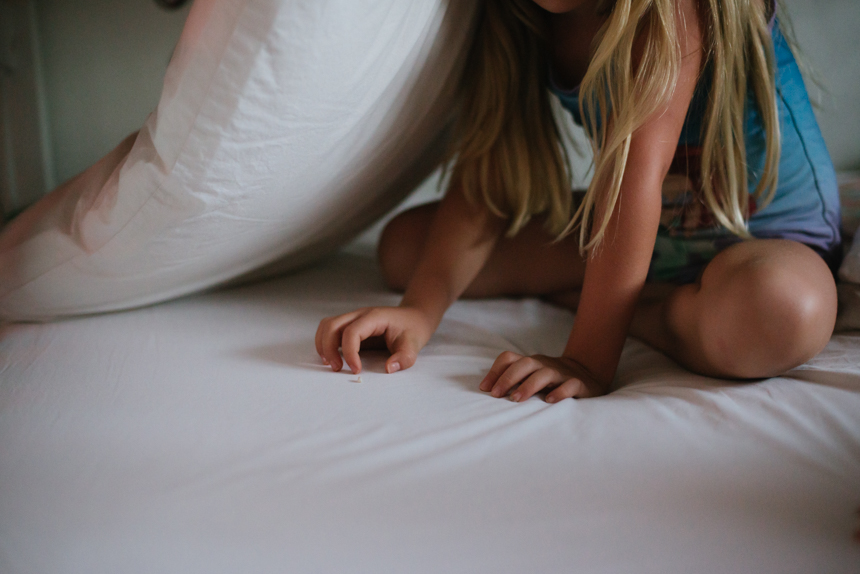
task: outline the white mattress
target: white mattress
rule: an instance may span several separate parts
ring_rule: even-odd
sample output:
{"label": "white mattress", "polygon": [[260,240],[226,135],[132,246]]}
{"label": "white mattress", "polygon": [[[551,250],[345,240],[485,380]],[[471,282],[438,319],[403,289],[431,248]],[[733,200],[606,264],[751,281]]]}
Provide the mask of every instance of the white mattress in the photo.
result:
{"label": "white mattress", "polygon": [[651,572],[860,573],[860,544],[852,541],[860,504],[860,334],[835,336],[821,356],[782,378],[742,385],[691,375],[637,341],[627,343],[615,391],[602,398],[549,405],[536,398],[519,405],[489,397],[476,389],[480,379],[500,351],[559,353],[572,323],[573,315],[534,300],[469,301],[456,303],[413,369],[393,375],[382,374],[383,355],[368,355],[361,384],[350,373],[334,374],[320,364],[312,340],[319,319],[363,305],[396,303],[399,298],[385,291],[369,257],[347,251],[321,265],[281,280],[197,296],[137,311],[44,324],[4,326],[0,337],[0,571],[4,574],[65,573],[306,573]]}

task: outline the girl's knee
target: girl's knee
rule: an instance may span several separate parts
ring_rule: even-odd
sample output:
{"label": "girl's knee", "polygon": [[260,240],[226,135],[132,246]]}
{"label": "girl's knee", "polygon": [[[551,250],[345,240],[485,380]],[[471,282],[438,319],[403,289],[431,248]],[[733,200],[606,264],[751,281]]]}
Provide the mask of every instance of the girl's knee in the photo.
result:
{"label": "girl's knee", "polygon": [[726,376],[742,378],[757,378],[777,375],[807,361],[823,349],[832,334],[836,313],[836,297],[835,284],[828,268],[821,258],[806,246],[785,242],[739,257],[729,252],[727,257],[715,259],[702,278],[702,284],[696,295],[700,307],[698,328],[703,354],[715,369]]}

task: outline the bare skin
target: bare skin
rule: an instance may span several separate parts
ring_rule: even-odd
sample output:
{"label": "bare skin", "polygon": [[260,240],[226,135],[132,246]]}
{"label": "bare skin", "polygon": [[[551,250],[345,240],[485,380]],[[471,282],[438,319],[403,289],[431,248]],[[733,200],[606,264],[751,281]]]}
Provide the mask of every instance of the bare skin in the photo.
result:
{"label": "bare skin", "polygon": [[[630,334],[661,351],[692,372],[731,379],[763,378],[778,375],[816,356],[828,342],[835,323],[837,304],[835,281],[823,260],[811,248],[791,240],[759,240],[741,242],[723,251],[707,265],[698,283],[679,286],[667,284],[645,284],[630,327]],[[579,254],[575,238],[569,237],[555,244],[539,222],[534,221],[515,237],[501,239],[476,277],[465,291],[464,297],[537,296],[574,310],[578,308],[586,262]],[[417,207],[398,216],[386,227],[379,244],[379,259],[384,279],[390,288],[403,291],[416,268],[437,203]]]}

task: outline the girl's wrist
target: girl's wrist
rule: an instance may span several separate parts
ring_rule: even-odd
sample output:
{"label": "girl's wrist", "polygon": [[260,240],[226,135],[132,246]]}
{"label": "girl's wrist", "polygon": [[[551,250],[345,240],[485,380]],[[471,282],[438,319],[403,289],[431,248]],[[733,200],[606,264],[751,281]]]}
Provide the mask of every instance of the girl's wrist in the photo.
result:
{"label": "girl's wrist", "polygon": [[408,286],[399,306],[403,308],[413,309],[423,314],[435,330],[441,322],[443,316],[453,302],[452,298],[449,294],[449,286],[443,281],[438,280],[435,276],[427,277],[425,273],[425,277],[414,277]]}
{"label": "girl's wrist", "polygon": [[583,376],[589,379],[595,384],[601,387],[604,391],[608,391],[614,378],[615,370],[614,368],[611,374],[601,373],[594,369],[589,367],[586,360],[584,361],[574,353],[566,350],[560,358],[568,363],[575,371],[581,372]]}
{"label": "girl's wrist", "polygon": [[413,301],[404,296],[399,305],[400,308],[412,310],[420,314],[423,318],[425,323],[431,332],[435,332],[442,319],[447,308],[447,306],[442,309],[440,305],[433,305],[426,301]]}

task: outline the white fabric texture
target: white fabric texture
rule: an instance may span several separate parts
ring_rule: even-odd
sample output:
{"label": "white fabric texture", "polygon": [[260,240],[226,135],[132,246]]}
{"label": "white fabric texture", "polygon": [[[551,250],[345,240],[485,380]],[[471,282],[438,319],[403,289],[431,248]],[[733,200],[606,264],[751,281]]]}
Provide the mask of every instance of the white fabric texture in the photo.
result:
{"label": "white fabric texture", "polygon": [[839,272],[839,281],[837,285],[838,300],[839,308],[834,332],[860,331],[860,276],[855,279],[853,274],[855,271],[860,275],[860,240],[855,238],[851,249],[846,255]]}
{"label": "white fabric texture", "polygon": [[860,330],[860,240],[858,226],[860,222],[860,172],[842,172],[837,175],[840,185],[840,196],[842,203],[842,217],[843,241],[847,242],[851,241],[850,248],[845,255],[838,274],[840,281],[837,285],[839,300],[839,312],[836,325],[836,331]]}
{"label": "white fabric texture", "polygon": [[60,187],[5,228],[0,236],[0,320],[36,320],[140,306],[204,289],[272,263],[280,270],[295,268],[341,245],[395,205],[437,165],[474,14],[474,0],[196,0],[166,75],[161,102],[143,127],[92,168]]}
{"label": "white fabric texture", "polygon": [[853,241],[850,248],[844,258],[839,270],[839,278],[844,281],[856,284],[860,284],[860,234],[855,232]]}
{"label": "white fabric texture", "polygon": [[[842,280],[856,284],[860,284],[860,239],[857,238],[860,224],[860,172],[840,172],[837,176],[840,187],[840,196],[843,208],[842,219],[843,235],[854,239],[849,250],[846,254],[839,270],[839,276]],[[860,329],[860,321],[856,327]]]}
{"label": "white fabric texture", "polygon": [[47,324],[6,325],[0,332],[0,572],[7,574],[193,573],[542,573],[855,573],[860,571],[860,544],[851,541],[860,519],[860,335],[836,335],[820,356],[782,377],[743,385],[692,375],[635,340],[626,346],[614,392],[606,397],[548,405],[537,397],[520,404],[491,398],[476,387],[500,351],[559,353],[574,319],[571,314],[534,300],[461,301],[454,305],[412,369],[392,375],[383,374],[384,354],[366,352],[361,384],[352,373],[331,373],[317,358],[312,338],[320,318],[362,306],[397,303],[398,297],[384,290],[371,258],[342,253],[313,268],[266,283],[195,296],[149,308]]}

